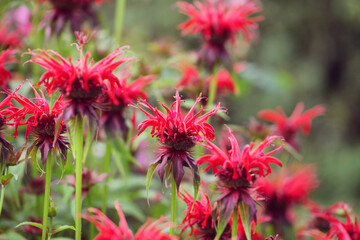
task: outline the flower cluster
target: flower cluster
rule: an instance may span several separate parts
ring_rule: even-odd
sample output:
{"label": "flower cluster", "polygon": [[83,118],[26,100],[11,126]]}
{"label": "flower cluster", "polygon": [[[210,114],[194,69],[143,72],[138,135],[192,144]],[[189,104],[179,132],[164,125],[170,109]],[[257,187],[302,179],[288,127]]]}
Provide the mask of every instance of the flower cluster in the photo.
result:
{"label": "flower cluster", "polygon": [[[28,53],[35,57],[28,61],[39,64],[47,70],[42,76],[38,85],[43,84],[50,95],[57,89],[61,89],[60,90],[67,102],[63,115],[64,119],[70,119],[77,115],[88,116],[90,120],[98,119],[98,114],[95,112],[98,107],[97,102],[103,91],[107,90],[108,95],[116,104],[120,104],[118,100],[115,96],[116,86],[120,87],[119,79],[112,72],[122,64],[135,59],[131,57],[123,57],[126,47],[116,49],[113,53],[96,63],[92,59],[89,64],[90,52],[83,56],[80,46],[77,46],[80,56],[77,66],[73,64],[71,58],[67,60],[55,51],[51,50],[45,51],[41,49],[40,53],[32,52]],[[115,60],[119,57],[122,57],[118,60]]]}

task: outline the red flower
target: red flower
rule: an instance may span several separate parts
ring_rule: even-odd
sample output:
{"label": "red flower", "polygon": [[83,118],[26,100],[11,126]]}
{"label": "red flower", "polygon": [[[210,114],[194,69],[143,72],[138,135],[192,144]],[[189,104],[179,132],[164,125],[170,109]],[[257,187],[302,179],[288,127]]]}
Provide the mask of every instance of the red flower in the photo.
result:
{"label": "red flower", "polygon": [[267,176],[271,172],[270,163],[282,166],[281,162],[271,155],[282,148],[281,146],[267,153],[264,153],[265,148],[269,146],[275,140],[280,137],[275,136],[267,137],[262,143],[255,147],[255,143],[252,143],[244,147],[243,151],[241,151],[237,141],[231,129],[229,128],[231,147],[227,154],[207,139],[205,139],[206,143],[205,147],[210,150],[211,154],[200,157],[195,163],[199,165],[206,163],[209,163],[205,170],[206,171],[211,168],[213,172],[220,180],[220,185],[222,193],[216,200],[221,203],[220,206],[220,212],[223,212],[226,218],[230,218],[232,212],[239,202],[245,202],[249,207],[250,220],[254,217],[256,220],[256,209],[255,202],[249,194],[249,189],[258,178]]}
{"label": "red flower", "polygon": [[14,31],[10,31],[7,25],[0,20],[0,48],[3,49],[13,48],[20,47],[21,45],[21,34],[18,33],[20,32]]}
{"label": "red flower", "polygon": [[[26,225],[28,224],[24,225],[24,229],[27,234],[37,235],[41,236],[42,234],[42,229],[31,225]],[[42,219],[39,219],[34,217],[30,217],[28,221],[30,222],[42,224]]]}
{"label": "red flower", "polygon": [[94,240],[175,240],[175,237],[171,237],[161,232],[164,228],[168,226],[167,224],[159,225],[164,222],[165,218],[160,218],[158,221],[152,222],[152,220],[148,220],[138,231],[134,237],[132,232],[129,228],[126,221],[125,217],[121,210],[121,205],[115,202],[115,207],[118,213],[120,219],[119,226],[115,225],[112,221],[99,210],[95,208],[90,208],[87,210],[95,215],[89,215],[87,214],[83,216],[86,219],[91,222],[96,226],[100,233],[96,236]]}
{"label": "red flower", "polygon": [[113,89],[106,82],[107,87],[104,92],[100,100],[102,107],[101,117],[100,120],[100,125],[104,127],[107,132],[111,134],[120,133],[125,137],[127,136],[128,128],[125,121],[125,110],[128,106],[130,104],[136,101],[139,97],[144,99],[148,98],[147,97],[146,93],[141,89],[153,81],[156,76],[153,75],[149,76],[142,76],[128,84],[128,79],[132,76],[127,71],[123,71],[122,77],[120,79],[120,85],[115,85]]}
{"label": "red flower", "polygon": [[[81,26],[85,21],[89,21],[94,29],[98,25],[98,21],[96,13],[93,9],[92,6],[94,2],[100,3],[104,0],[49,0],[53,6],[53,11],[43,19],[42,24],[47,26],[47,33],[55,32],[56,35],[59,35],[63,30],[68,21],[70,23],[71,31],[73,32],[81,30]],[[37,1],[44,2],[48,0],[39,0]]]}
{"label": "red flower", "polygon": [[[14,137],[17,138],[17,128],[21,125],[27,125],[26,132],[26,141],[31,132],[35,138],[35,142],[27,149],[26,159],[33,150],[37,151],[39,148],[41,155],[42,163],[45,164],[48,155],[51,149],[56,148],[59,152],[64,163],[67,158],[67,151],[69,148],[69,144],[65,136],[61,135],[66,131],[66,127],[64,121],[59,118],[63,111],[65,103],[62,95],[58,98],[51,109],[42,92],[42,96],[39,95],[34,88],[35,98],[35,102],[31,101],[17,92],[22,85],[20,85],[14,92],[10,93],[8,99],[14,99],[23,107],[21,108],[14,107],[12,104],[8,106],[6,115],[8,115],[7,124],[15,127]],[[59,120],[60,122],[58,128],[56,125]]]}
{"label": "red flower", "polygon": [[259,179],[256,184],[258,193],[265,198],[265,211],[274,223],[280,226],[284,224],[290,224],[293,220],[291,209],[295,204],[305,203],[308,199],[308,192],[317,188],[318,184],[313,168],[309,167],[304,168],[293,175],[291,175],[286,171],[278,173],[271,178]]}
{"label": "red flower", "polygon": [[[181,71],[182,75],[177,85],[177,87],[185,88],[187,92],[191,92],[197,95],[202,92],[208,95],[209,90],[213,76],[214,75],[203,75],[198,71],[197,67],[190,65],[192,64],[183,63],[177,68]],[[216,73],[215,77],[217,93],[217,96],[222,95],[227,95],[229,92],[234,93],[236,92],[235,84],[229,72],[225,69],[221,69]]]}
{"label": "red flower", "polygon": [[[304,231],[301,232],[301,235],[311,236],[315,239],[320,240],[330,240],[334,239],[345,240],[360,240],[360,227],[357,220],[357,216],[354,214],[354,220],[351,219],[348,205],[344,203],[340,202],[335,204],[325,211],[321,212],[315,214],[317,222],[318,224],[320,219],[323,227],[325,222],[327,222],[327,226],[324,230],[324,228],[313,229]],[[346,222],[341,221],[336,215],[341,215],[341,217],[345,216]]]}
{"label": "red flower", "polygon": [[[97,107],[96,103],[100,95],[106,90],[110,93],[114,92],[116,86],[120,86],[120,82],[113,72],[117,67],[126,62],[133,60],[135,58],[123,57],[118,60],[114,59],[123,56],[125,47],[117,49],[111,54],[94,64],[92,59],[89,64],[90,53],[86,53],[85,58],[81,52],[81,47],[77,46],[80,54],[80,58],[77,65],[74,65],[69,57],[68,61],[55,51],[51,50],[45,51],[41,49],[40,53],[32,52],[28,53],[36,58],[29,60],[42,66],[47,70],[42,76],[39,82],[39,86],[43,83],[49,94],[53,93],[56,89],[60,89],[62,93],[69,102],[64,111],[64,119],[69,119],[79,114],[82,116],[87,115],[90,120],[99,119],[95,111]],[[114,102],[118,102],[114,94],[109,94],[109,96]]]}
{"label": "red flower", "polygon": [[[82,197],[86,197],[85,196],[89,191],[91,187],[98,183],[104,182],[102,181],[109,176],[108,175],[104,173],[99,175],[96,172],[91,170],[84,167],[82,169]],[[75,175],[66,175],[65,177],[65,181],[61,181],[61,183],[68,184],[66,185],[73,186],[75,190],[76,183],[75,180],[76,172]]]}
{"label": "red flower", "polygon": [[22,187],[20,191],[22,191],[29,194],[39,195],[43,195],[45,191],[45,180],[43,176],[39,176],[35,178],[31,178],[31,179],[27,181],[28,183],[26,186]]}
{"label": "red flower", "polygon": [[276,109],[276,111],[268,109],[260,111],[258,114],[258,118],[272,122],[276,124],[276,134],[283,136],[288,143],[297,149],[298,149],[298,145],[295,140],[296,133],[301,130],[304,135],[308,135],[310,131],[312,119],[316,117],[325,113],[326,109],[323,105],[318,105],[307,111],[303,113],[304,108],[304,104],[301,102],[296,105],[296,106],[294,111],[291,116],[287,118],[283,110],[280,106]]}
{"label": "red flower", "polygon": [[[216,209],[216,202],[213,208],[211,205],[209,198],[207,194],[205,194],[200,190],[200,194],[201,198],[200,201],[196,200],[193,206],[194,201],[193,196],[184,189],[181,190],[185,193],[179,192],[179,196],[187,205],[187,210],[186,215],[182,222],[183,227],[180,235],[189,227],[192,229],[189,235],[197,239],[204,240],[211,240],[215,238],[216,234],[216,229],[218,217],[216,217],[216,221],[215,223],[212,215]],[[230,239],[231,235],[230,223],[222,234],[220,240]]]}
{"label": "red flower", "polygon": [[198,59],[199,63],[205,63],[208,68],[212,69],[215,63],[219,60],[227,64],[230,61],[228,53],[225,46],[228,41],[235,43],[235,35],[238,33],[242,33],[245,40],[249,41],[255,37],[255,31],[258,27],[258,22],[262,20],[262,17],[250,17],[262,10],[261,6],[253,1],[248,1],[242,4],[230,5],[224,1],[213,1],[207,0],[204,2],[196,1],[194,5],[184,2],[179,2],[178,5],[180,12],[190,17],[189,20],[179,25],[179,27],[184,35],[200,34],[204,37],[204,43],[199,53]]}
{"label": "red flower", "polygon": [[14,56],[14,51],[12,50],[5,50],[0,52],[0,87],[3,89],[8,89],[8,80],[12,79],[11,78],[11,74],[5,67],[6,64],[15,63],[16,61],[15,57]]}
{"label": "red flower", "polygon": [[[188,167],[194,172],[194,183],[198,183],[200,179],[198,172],[198,169],[191,155],[191,150],[195,145],[195,144],[203,141],[202,134],[207,139],[213,140],[215,136],[213,127],[206,122],[209,117],[216,114],[219,111],[226,111],[221,109],[219,104],[212,110],[202,115],[201,114],[204,110],[202,106],[198,113],[194,114],[196,105],[202,100],[201,96],[197,98],[194,105],[184,117],[180,111],[181,99],[178,92],[176,92],[175,100],[170,109],[163,104],[160,105],[166,110],[166,114],[153,107],[144,100],[139,100],[138,104],[136,107],[144,113],[149,118],[138,125],[139,135],[146,129],[149,127],[151,128],[151,135],[157,137],[162,144],[159,155],[154,164],[157,164],[156,168],[162,182],[164,178],[164,174],[172,172],[178,189],[185,172],[183,167]],[[150,110],[153,114],[148,112],[139,106],[139,104]]]}

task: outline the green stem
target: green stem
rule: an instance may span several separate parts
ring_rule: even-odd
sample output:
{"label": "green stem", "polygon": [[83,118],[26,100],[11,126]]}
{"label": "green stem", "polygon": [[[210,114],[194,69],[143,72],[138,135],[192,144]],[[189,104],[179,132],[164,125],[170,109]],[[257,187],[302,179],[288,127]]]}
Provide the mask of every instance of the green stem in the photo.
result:
{"label": "green stem", "polygon": [[75,179],[75,226],[76,230],[75,237],[76,240],[81,240],[81,212],[82,206],[81,208],[82,202],[82,164],[83,142],[83,123],[82,119],[78,114],[75,118],[74,130],[73,133],[75,134],[74,139],[75,161],[75,172],[76,170]]}
{"label": "green stem", "polygon": [[46,161],[45,183],[44,205],[43,215],[43,219],[42,236],[42,240],[46,240],[47,232],[47,223],[49,207],[50,195],[51,180],[52,168],[52,158],[51,151]]}
{"label": "green stem", "polygon": [[1,190],[0,205],[0,215],[1,217],[2,208],[4,200],[5,192],[5,186],[3,185]]}
{"label": "green stem", "polygon": [[207,106],[209,106],[209,107],[214,104],[215,99],[216,95],[217,87],[217,80],[216,82],[217,74],[217,68],[218,67],[214,66],[209,89],[209,92]]}
{"label": "green stem", "polygon": [[[110,171],[111,155],[111,147],[110,143],[107,142],[106,145],[106,150],[103,163],[103,172],[105,173],[109,173]],[[106,214],[107,208],[108,190],[108,184],[105,184],[104,188],[103,197],[102,211],[105,215]],[[105,181],[108,182],[107,178]]]}
{"label": "green stem", "polygon": [[[90,224],[89,229],[89,239],[94,239],[95,231],[94,224]],[[89,191],[87,195],[88,208],[89,207],[93,206],[92,205],[91,191]],[[104,214],[106,214],[105,211]]]}
{"label": "green stem", "polygon": [[234,209],[233,213],[232,230],[232,240],[236,240],[237,239],[238,229],[238,204]]}
{"label": "green stem", "polygon": [[171,203],[171,221],[170,232],[170,236],[173,236],[175,232],[176,222],[176,208],[177,194],[177,190],[175,180],[173,176],[172,178],[172,186]]}
{"label": "green stem", "polygon": [[53,218],[54,217],[50,217],[49,230],[48,236],[48,240],[51,240],[52,232]]}
{"label": "green stem", "polygon": [[126,0],[116,0],[116,5],[114,23],[114,34],[115,44],[120,44],[123,26],[124,13],[126,2]]}

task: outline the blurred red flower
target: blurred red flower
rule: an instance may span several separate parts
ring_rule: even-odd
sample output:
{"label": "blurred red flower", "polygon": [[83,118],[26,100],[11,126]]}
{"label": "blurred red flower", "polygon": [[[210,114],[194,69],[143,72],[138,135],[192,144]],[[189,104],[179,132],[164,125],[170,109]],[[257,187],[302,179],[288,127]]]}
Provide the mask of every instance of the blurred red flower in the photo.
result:
{"label": "blurred red flower", "polygon": [[46,30],[48,35],[53,32],[58,36],[61,32],[69,21],[72,32],[81,30],[82,24],[86,21],[90,22],[93,28],[98,25],[98,21],[96,13],[92,7],[93,3],[100,3],[104,0],[37,0],[40,2],[46,2],[48,1],[52,4],[53,8],[52,12],[45,17],[42,22],[42,25],[47,25]]}
{"label": "blurred red flower", "polygon": [[[195,145],[196,143],[204,141],[202,135],[207,139],[213,140],[215,136],[213,127],[208,123],[206,122],[208,118],[214,115],[219,111],[225,111],[218,105],[212,110],[202,115],[204,110],[202,106],[200,111],[195,114],[196,105],[202,100],[201,96],[197,98],[193,106],[184,117],[182,114],[181,109],[181,98],[178,92],[176,92],[175,100],[170,109],[163,104],[160,105],[166,110],[166,114],[153,107],[144,100],[140,99],[135,107],[142,111],[148,118],[138,125],[139,135],[149,127],[151,128],[151,135],[157,137],[162,144],[157,159],[155,160],[156,168],[162,182],[164,178],[165,173],[172,173],[178,189],[185,172],[183,167],[188,167],[193,171],[194,177],[194,183],[198,183],[200,181],[200,177],[198,173],[198,169],[192,156],[191,155],[191,150]],[[152,114],[143,109],[142,107],[150,110]]]}
{"label": "blurred red flower", "polygon": [[325,106],[319,105],[314,107],[303,113],[304,108],[304,104],[300,101],[296,106],[292,114],[288,119],[283,110],[281,106],[277,107],[276,111],[268,109],[263,110],[258,113],[258,118],[272,122],[276,124],[276,134],[283,136],[286,141],[287,142],[296,149],[298,150],[298,145],[296,141],[295,142],[296,133],[302,130],[303,135],[308,135],[310,131],[312,119],[316,117],[324,114],[326,110]]}
{"label": "blurred red flower", "polygon": [[21,34],[18,32],[14,30],[10,30],[8,26],[8,25],[3,22],[0,21],[0,48],[5,49],[12,48],[16,48],[21,46]]}
{"label": "blurred red flower", "polygon": [[171,237],[166,234],[161,232],[165,228],[169,226],[169,224],[163,224],[166,218],[161,218],[154,222],[150,219],[143,225],[139,228],[138,232],[134,236],[132,232],[129,228],[126,221],[125,217],[121,209],[121,205],[115,202],[115,207],[118,213],[120,219],[119,226],[115,224],[106,216],[99,210],[95,208],[89,208],[88,211],[94,215],[85,214],[83,217],[94,224],[97,228],[99,230],[99,234],[93,240],[173,240],[178,239],[175,237]]}
{"label": "blurred red flower", "polygon": [[254,1],[248,1],[236,4],[230,4],[224,1],[214,1],[207,0],[203,2],[195,1],[193,5],[186,2],[178,2],[178,6],[181,13],[187,15],[190,19],[179,25],[179,27],[184,35],[201,34],[204,40],[203,45],[199,53],[198,60],[199,64],[205,63],[208,69],[212,69],[216,62],[220,61],[226,64],[230,61],[229,54],[226,48],[226,42],[231,41],[234,45],[235,41],[235,37],[237,33],[242,33],[245,40],[248,42],[256,36],[255,32],[258,27],[258,22],[264,18],[260,16],[251,16],[263,10],[262,9],[261,5]]}
{"label": "blurred red flower", "polygon": [[123,57],[118,60],[115,59],[124,55],[126,46],[116,50],[103,59],[94,64],[92,59],[89,64],[90,52],[86,53],[85,57],[82,55],[81,46],[76,45],[80,54],[80,58],[77,65],[73,64],[70,57],[67,61],[59,54],[52,50],[45,51],[41,49],[40,53],[30,51],[30,54],[36,58],[28,60],[40,65],[47,70],[42,76],[38,84],[39,85],[43,84],[50,95],[58,88],[67,100],[69,100],[64,111],[63,116],[66,120],[74,117],[78,114],[82,116],[87,115],[90,120],[98,120],[98,116],[95,110],[98,108],[97,101],[100,95],[107,91],[108,95],[115,103],[119,103],[115,95],[115,87],[120,85],[119,79],[112,72],[122,64],[135,59],[131,57]]}
{"label": "blurred red flower", "polygon": [[293,221],[293,217],[290,209],[296,204],[305,203],[308,199],[308,193],[318,187],[318,183],[316,175],[311,165],[300,170],[291,176],[288,171],[283,171],[272,175],[271,178],[267,178],[259,179],[256,183],[256,189],[260,196],[265,197],[265,214],[270,217],[272,222],[279,226],[283,224],[291,224]]}
{"label": "blurred red flower", "polygon": [[7,50],[0,51],[0,87],[3,89],[8,89],[9,87],[8,81],[11,79],[11,75],[10,71],[5,68],[5,65],[17,62],[14,56],[14,51],[10,49],[9,49]]}
{"label": "blurred red flower", "polygon": [[[89,191],[91,187],[98,183],[104,182],[102,181],[109,176],[105,173],[98,175],[96,172],[84,167],[82,169],[82,197],[85,197],[86,195]],[[71,186],[75,188],[76,184],[75,180],[76,172],[75,175],[66,175],[64,181],[61,181],[61,183]]]}
{"label": "blurred red flower", "polygon": [[[309,230],[301,231],[299,235],[310,236],[318,240],[330,240],[334,239],[345,240],[360,240],[360,227],[358,223],[357,217],[358,216],[354,215],[353,220],[350,216],[350,209],[348,204],[340,202],[331,206],[330,208],[320,212],[316,212],[314,215],[316,218],[316,223],[321,223],[321,225],[314,225],[315,228]],[[339,220],[340,216],[341,218],[345,217],[346,222]],[[322,227],[326,225],[326,228]]]}
{"label": "blurred red flower", "polygon": [[206,163],[210,164],[205,168],[205,172],[211,168],[214,174],[219,178],[220,182],[219,186],[221,189],[222,194],[215,200],[220,203],[220,212],[223,212],[225,217],[230,218],[232,212],[239,202],[242,202],[248,205],[249,209],[250,220],[254,218],[256,221],[256,209],[255,202],[248,192],[258,178],[267,176],[271,172],[270,163],[282,166],[280,161],[271,155],[273,154],[283,147],[281,146],[267,153],[264,153],[264,149],[280,137],[274,136],[268,137],[256,147],[254,142],[244,147],[243,151],[241,151],[238,143],[231,129],[229,128],[231,148],[227,153],[219,148],[209,140],[205,139],[207,145],[203,145],[212,153],[201,157],[195,163],[199,165]]}

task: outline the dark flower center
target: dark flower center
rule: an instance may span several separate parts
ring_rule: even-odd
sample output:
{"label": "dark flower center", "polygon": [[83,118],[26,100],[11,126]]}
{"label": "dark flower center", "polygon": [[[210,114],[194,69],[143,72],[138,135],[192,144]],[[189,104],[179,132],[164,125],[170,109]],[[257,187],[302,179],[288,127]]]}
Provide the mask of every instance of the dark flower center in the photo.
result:
{"label": "dark flower center", "polygon": [[190,149],[195,146],[195,143],[193,137],[190,133],[181,132],[177,132],[171,137],[167,137],[165,141],[165,145],[169,147],[177,150],[186,150]]}
{"label": "dark flower center", "polygon": [[100,96],[102,92],[102,88],[101,86],[94,83],[94,80],[90,79],[87,83],[88,89],[85,89],[84,84],[84,80],[82,77],[78,77],[72,84],[70,93],[64,92],[67,90],[62,86],[60,86],[62,90],[62,92],[67,98],[72,100],[73,101],[77,101],[92,100],[96,99]]}
{"label": "dark flower center", "polygon": [[[55,133],[55,116],[53,116],[46,114],[44,114],[37,118],[37,125],[33,127],[35,133],[45,137],[53,137]],[[30,118],[29,120],[31,121]]]}
{"label": "dark flower center", "polygon": [[245,168],[244,168],[240,170],[236,169],[238,172],[238,178],[236,179],[233,178],[233,169],[227,169],[219,174],[218,176],[220,180],[226,187],[233,188],[248,188],[250,187],[250,183],[247,179],[248,172],[247,172]]}

